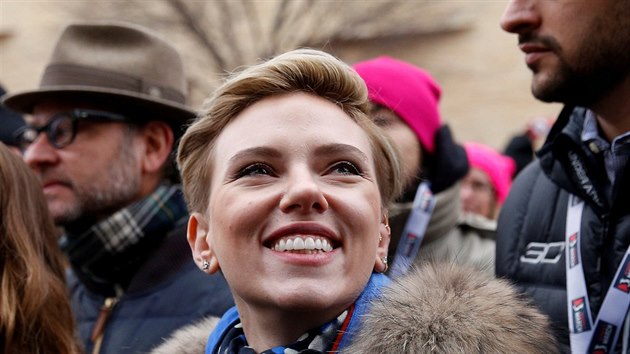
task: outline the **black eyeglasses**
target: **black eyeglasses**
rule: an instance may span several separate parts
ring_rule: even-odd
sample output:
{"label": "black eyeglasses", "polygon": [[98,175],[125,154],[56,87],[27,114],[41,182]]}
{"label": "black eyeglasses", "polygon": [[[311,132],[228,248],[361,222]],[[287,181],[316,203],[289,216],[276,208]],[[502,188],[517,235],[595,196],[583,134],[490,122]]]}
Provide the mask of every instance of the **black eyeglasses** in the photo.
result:
{"label": "black eyeglasses", "polygon": [[36,140],[40,133],[45,132],[51,145],[58,149],[64,148],[73,142],[77,133],[79,120],[100,121],[127,121],[126,117],[122,115],[108,112],[91,110],[76,109],[69,112],[63,112],[53,115],[47,124],[40,127],[26,126],[16,132],[15,137],[19,148],[24,151]]}

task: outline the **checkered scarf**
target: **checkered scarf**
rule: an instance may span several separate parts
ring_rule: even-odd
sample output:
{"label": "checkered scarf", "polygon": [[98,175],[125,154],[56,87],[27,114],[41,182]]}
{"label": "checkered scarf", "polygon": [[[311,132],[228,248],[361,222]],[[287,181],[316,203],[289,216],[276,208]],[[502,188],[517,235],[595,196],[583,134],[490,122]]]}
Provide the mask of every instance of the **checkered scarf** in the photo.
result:
{"label": "checkered scarf", "polygon": [[85,232],[78,234],[67,233],[62,240],[61,246],[68,256],[74,270],[83,282],[98,288],[120,286],[125,289],[137,269],[154,249],[160,245],[168,232],[186,223],[188,215],[183,195],[179,186],[173,186],[161,185],[150,195],[126,208],[119,210],[108,218],[93,225]]}
{"label": "checkered scarf", "polygon": [[[303,334],[296,342],[288,346],[280,346],[269,349],[262,352],[259,354],[321,354],[329,352],[345,321],[348,319],[349,310],[346,310],[336,318],[320,327]],[[220,346],[218,353],[223,354],[256,354],[255,350],[249,346],[245,337],[241,322],[240,321],[229,330]]]}

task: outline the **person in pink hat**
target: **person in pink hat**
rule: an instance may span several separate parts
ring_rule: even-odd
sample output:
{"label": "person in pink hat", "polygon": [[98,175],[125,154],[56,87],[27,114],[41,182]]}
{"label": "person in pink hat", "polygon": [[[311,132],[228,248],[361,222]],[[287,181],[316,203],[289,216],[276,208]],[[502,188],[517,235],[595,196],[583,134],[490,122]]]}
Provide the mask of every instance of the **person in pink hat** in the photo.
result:
{"label": "person in pink hat", "polygon": [[392,265],[390,275],[395,276],[405,273],[416,261],[435,260],[455,261],[461,264],[477,266],[492,273],[494,254],[494,228],[486,225],[463,225],[460,221],[460,202],[459,197],[460,181],[468,174],[469,166],[464,148],[456,143],[447,125],[443,124],[438,107],[442,89],[428,72],[412,64],[385,56],[355,63],[354,68],[365,81],[372,106],[371,117],[394,141],[401,154],[405,179],[405,193],[390,210],[391,239],[388,257]]}
{"label": "person in pink hat", "polygon": [[507,156],[500,154],[489,146],[474,142],[469,142],[464,144],[468,159],[471,166],[470,170],[462,182],[462,186],[460,192],[461,204],[463,212],[481,216],[491,220],[495,220],[508,193],[511,185],[512,177],[516,167],[514,160]]}

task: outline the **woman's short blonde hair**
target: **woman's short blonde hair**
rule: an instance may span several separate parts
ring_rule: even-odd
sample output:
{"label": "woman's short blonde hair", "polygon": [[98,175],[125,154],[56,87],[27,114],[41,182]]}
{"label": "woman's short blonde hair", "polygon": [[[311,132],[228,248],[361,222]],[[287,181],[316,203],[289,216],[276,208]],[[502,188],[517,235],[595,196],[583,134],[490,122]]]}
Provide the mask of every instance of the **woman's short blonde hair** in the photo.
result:
{"label": "woman's short blonde hair", "polygon": [[400,163],[394,146],[383,132],[368,117],[369,104],[366,86],[358,74],[349,66],[331,55],[321,51],[309,49],[299,49],[285,53],[232,75],[205,103],[201,112],[184,134],[179,145],[177,161],[182,177],[183,188],[190,212],[205,213],[210,195],[210,180],[212,165],[211,157],[216,139],[225,127],[246,108],[267,97],[296,92],[309,93],[333,102],[339,107],[365,131],[369,138],[375,159],[376,177],[382,201],[382,205],[385,209],[400,193],[402,188]]}

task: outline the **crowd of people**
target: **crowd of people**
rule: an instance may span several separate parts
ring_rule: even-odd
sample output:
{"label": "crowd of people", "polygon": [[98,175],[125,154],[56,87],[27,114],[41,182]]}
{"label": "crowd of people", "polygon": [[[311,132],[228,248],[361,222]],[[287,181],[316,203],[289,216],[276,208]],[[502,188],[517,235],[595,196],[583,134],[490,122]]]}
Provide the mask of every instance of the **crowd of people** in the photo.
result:
{"label": "crowd of people", "polygon": [[500,26],[516,36],[532,76],[532,93],[539,100],[566,104],[558,119],[538,120],[502,152],[479,142],[460,142],[439,114],[440,85],[426,69],[386,55],[348,64],[321,50],[295,49],[232,73],[198,111],[188,105],[184,65],[173,45],[151,30],[134,24],[106,21],[69,24],[60,35],[36,89],[3,94],[0,112],[0,346],[3,353],[214,353],[227,354],[284,353],[626,353],[630,344],[630,204],[626,202],[630,189],[625,181],[630,145],[630,37],[630,8],[625,0],[571,2],[539,0],[509,0]]}

